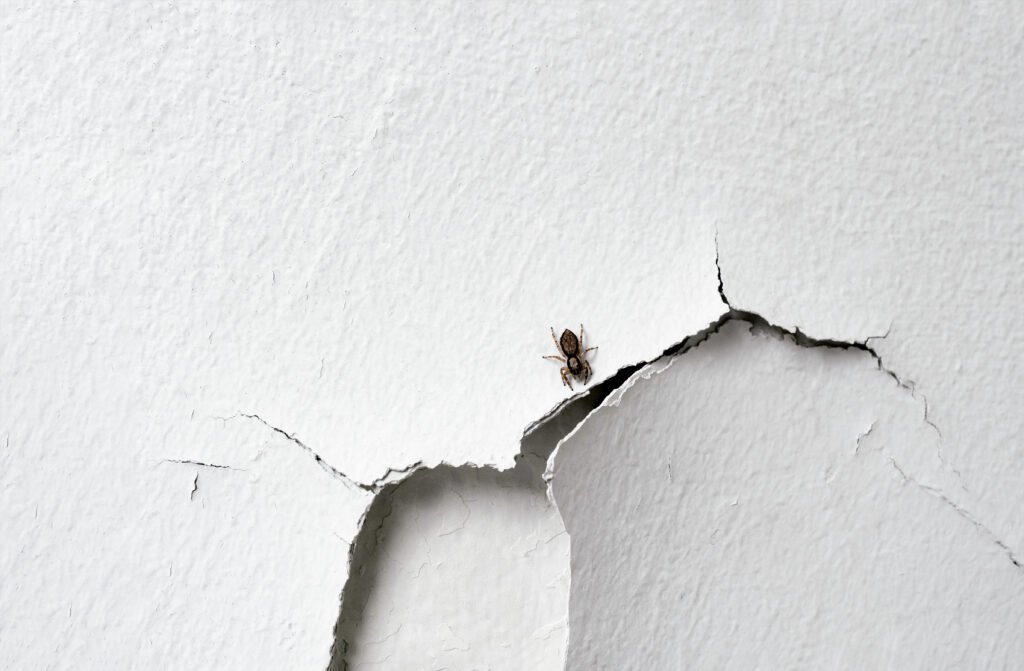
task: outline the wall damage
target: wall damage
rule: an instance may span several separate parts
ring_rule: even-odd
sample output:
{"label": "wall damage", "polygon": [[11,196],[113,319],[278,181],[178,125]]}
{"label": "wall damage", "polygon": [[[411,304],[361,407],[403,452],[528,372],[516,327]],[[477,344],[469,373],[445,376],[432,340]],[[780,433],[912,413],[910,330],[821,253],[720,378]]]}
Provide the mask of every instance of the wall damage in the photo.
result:
{"label": "wall damage", "polygon": [[[1023,13],[1005,5],[883,3],[850,10],[832,5],[601,0],[534,6],[278,3],[271,8],[179,1],[114,10],[89,2],[30,3],[0,7],[0,250],[0,524],[0,669],[267,669],[337,667],[342,642],[361,664],[386,667],[414,648],[447,660],[511,659],[515,639],[540,667],[581,664],[612,641],[646,660],[691,658],[697,666],[748,666],[758,642],[763,665],[919,666],[923,663],[1021,667],[1017,583],[1024,554],[1024,385],[1023,272]],[[571,416],[556,370],[548,364],[549,332],[582,322],[595,345],[594,374],[614,380],[598,410],[549,437],[552,507],[522,436]],[[504,558],[482,568],[470,561],[477,546]],[[460,588],[489,582],[467,606]],[[564,607],[570,544],[573,591]]]}
{"label": "wall damage", "polygon": [[549,499],[543,476],[548,458],[558,442],[637,369],[629,367],[566,401],[526,430],[513,468],[502,470],[494,466],[450,465],[419,469],[380,489],[360,523],[360,531],[353,542],[329,670],[370,667],[413,668],[427,661],[439,668],[510,668],[561,669],[564,663],[569,585],[568,540],[561,518]]}
{"label": "wall damage", "polygon": [[888,375],[880,375],[878,361],[862,347],[807,344],[777,328],[730,317],[704,344],[682,355],[595,412],[562,442],[550,460],[550,488],[570,534],[572,575],[567,669],[694,666],[867,666],[885,668],[1009,663],[1024,653],[1012,622],[1024,622],[1024,579],[1008,548],[955,503],[964,493],[956,475],[939,459],[937,432],[922,420],[921,403]]}
{"label": "wall damage", "polygon": [[[900,595],[888,582],[887,566],[925,564],[939,556],[957,562],[946,588],[963,599],[996,589],[1022,590],[993,560],[990,548],[998,549],[1018,573],[1022,567],[1011,549],[965,507],[969,498],[960,474],[943,456],[941,431],[929,415],[927,400],[884,363],[868,337],[861,341],[821,339],[773,325],[758,314],[731,306],[718,268],[718,292],[729,310],[706,328],[680,341],[654,361],[625,368],[584,397],[533,425],[514,470],[474,484],[492,501],[504,499],[502,477],[532,490],[535,502],[542,500],[537,459],[550,456],[544,478],[569,532],[573,585],[568,616],[569,646],[564,668],[631,665],[633,657],[613,661],[633,636],[652,668],[726,654],[711,630],[704,644],[651,633],[707,618],[732,632],[748,597],[758,594],[760,618],[744,618],[751,640],[763,642],[779,628],[801,630],[775,661],[780,664],[836,662],[833,651],[789,656],[790,646],[819,648],[831,629],[872,612],[888,623],[888,631],[878,623],[844,634],[857,641],[841,657],[890,667],[924,654],[930,629],[917,620],[897,634],[918,641],[917,648],[876,653],[880,640],[907,621],[907,612],[929,607],[936,617],[962,618],[951,596],[913,586]],[[439,610],[428,605],[415,613],[396,605],[397,593],[417,601],[408,585],[419,578],[433,543],[424,536],[422,549],[406,553],[406,576],[381,569],[400,562],[387,551],[386,531],[401,486],[418,491],[408,498],[421,501],[417,514],[443,518],[445,507],[429,501],[445,490],[455,494],[468,519],[471,510],[453,486],[479,469],[445,466],[439,471],[421,471],[378,495],[356,542],[330,669],[343,669],[351,659],[370,665],[428,649],[434,662],[471,663],[470,650],[499,666],[510,645],[488,646],[485,637],[461,647],[450,645],[451,627],[426,634],[415,627],[434,622]],[[860,559],[853,569],[849,558],[813,569],[828,588],[813,596],[818,617],[834,618],[821,627],[800,622],[800,610],[777,589],[789,590],[798,569],[749,556],[759,546],[772,558],[805,551],[810,556],[832,557],[853,545]],[[773,548],[747,536],[751,527],[788,530],[838,517],[849,520],[856,532],[819,536],[807,547]],[[947,630],[945,653],[970,656],[972,632],[999,617],[1022,618],[1024,611],[1012,608]],[[707,520],[706,501],[694,501],[694,487],[720,501],[729,482],[736,489],[728,502],[732,517]],[[724,605],[704,595],[696,606],[685,586],[708,579],[711,592],[753,590],[737,602],[734,594]],[[887,471],[957,514],[955,521],[899,488],[884,485]],[[536,606],[528,600],[491,616],[488,622],[530,622]],[[842,589],[878,600],[868,609],[828,603],[827,595]],[[727,542],[728,558],[707,551],[735,573],[706,572],[702,533],[710,547]],[[648,599],[658,621],[643,617],[622,621],[618,604]],[[778,436],[758,432],[763,416],[811,426]],[[782,481],[798,481],[812,492],[780,488],[761,472],[780,449],[789,455],[772,467]],[[756,646],[730,650],[720,663],[742,665],[762,660]],[[694,510],[702,527],[681,536],[652,530],[638,517],[690,530]],[[541,652],[532,662],[538,668],[562,668],[564,648]],[[746,446],[741,456],[710,470],[718,450],[735,451],[735,440]],[[543,582],[525,564],[516,579],[536,591]],[[654,586],[627,567],[641,564],[661,576]],[[857,511],[893,527],[866,532]],[[675,607],[659,601],[676,581],[683,587]],[[753,583],[750,571],[775,570],[774,584]],[[880,478],[887,500],[878,502],[868,488]],[[680,398],[667,394],[663,378],[685,377],[673,388]],[[999,644],[1010,659],[1020,653],[1009,638]],[[482,611],[471,605],[460,616],[478,623]],[[718,406],[713,391],[740,395]],[[908,528],[914,529],[919,547],[906,544]],[[809,396],[787,406],[779,396],[797,398],[797,392]],[[511,508],[493,521],[517,519]],[[968,543],[971,552],[954,553],[956,543]],[[680,361],[696,361],[684,377]],[[722,380],[715,359],[731,374]],[[642,549],[646,543],[658,548],[656,556]],[[765,361],[764,340],[774,342]],[[763,599],[779,599],[776,612]],[[549,510],[545,523],[555,529]]]}

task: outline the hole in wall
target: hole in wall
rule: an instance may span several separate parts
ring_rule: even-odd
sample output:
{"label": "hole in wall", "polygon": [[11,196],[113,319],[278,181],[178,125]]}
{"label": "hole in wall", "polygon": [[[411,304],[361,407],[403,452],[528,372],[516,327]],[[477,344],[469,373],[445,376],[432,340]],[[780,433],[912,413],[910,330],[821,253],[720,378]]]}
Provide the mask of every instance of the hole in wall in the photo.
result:
{"label": "hole in wall", "polygon": [[368,668],[507,668],[562,669],[566,653],[569,575],[569,540],[557,509],[549,502],[543,477],[547,460],[559,441],[639,368],[635,365],[594,386],[533,427],[523,438],[514,468],[504,471],[489,467],[443,465],[418,471],[378,492],[353,545],[352,562],[336,627],[329,671]]}
{"label": "hole in wall", "polygon": [[[450,659],[453,668],[472,668],[471,652],[484,668],[563,669],[568,634],[569,539],[559,512],[548,499],[543,476],[548,458],[559,442],[647,362],[625,367],[553,411],[526,430],[514,468],[506,471],[469,465],[420,469],[377,492],[353,544],[349,572],[342,596],[328,671],[368,668],[421,668],[425,663],[441,670]],[[733,316],[729,311],[703,329],[666,349],[662,357],[699,345]],[[500,598],[494,598],[494,589],[503,590]]]}

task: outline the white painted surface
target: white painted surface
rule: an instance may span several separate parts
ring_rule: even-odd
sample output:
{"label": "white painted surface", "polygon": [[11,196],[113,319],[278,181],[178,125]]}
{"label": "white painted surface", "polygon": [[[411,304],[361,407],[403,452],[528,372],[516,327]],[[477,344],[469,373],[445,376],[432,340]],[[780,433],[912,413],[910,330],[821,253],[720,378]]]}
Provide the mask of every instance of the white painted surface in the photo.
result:
{"label": "white painted surface", "polygon": [[1015,668],[1024,657],[1024,571],[994,537],[957,506],[963,492],[939,460],[937,433],[923,421],[921,404],[862,352],[803,348],[767,334],[752,335],[743,322],[730,322],[717,335],[599,409],[559,446],[551,461],[551,489],[572,541],[572,579],[568,669],[783,668]]}
{"label": "white painted surface", "polygon": [[[0,547],[0,663],[6,668],[148,666],[149,650],[161,652],[165,668],[306,668],[326,665],[335,618],[312,606],[278,626],[277,601],[291,602],[298,581],[313,581],[336,608],[346,569],[332,532],[355,526],[367,496],[339,482],[324,517],[302,516],[328,547],[293,545],[279,538],[306,507],[307,479],[322,473],[297,444],[283,443],[309,462],[310,476],[275,473],[293,488],[231,492],[199,531],[185,512],[192,471],[156,466],[169,457],[237,464],[274,433],[254,421],[233,418],[214,441],[200,425],[211,418],[255,414],[301,440],[334,467],[363,482],[416,461],[512,465],[523,429],[565,398],[556,366],[539,358],[552,350],[547,328],[588,324],[597,379],[662,349],[717,317],[712,230],[679,180],[678,156],[645,129],[649,113],[631,102],[651,73],[623,65],[592,86],[593,32],[568,11],[553,34],[550,15],[523,10],[512,16],[470,6],[410,10],[400,5],[196,5],[4,7],[0,48],[0,215],[4,270],[0,278],[0,426],[4,536],[15,540]],[[233,567],[236,583],[209,578],[207,534],[243,538],[235,548],[214,544],[217,561]],[[303,630],[284,666],[264,648],[290,629]],[[171,583],[166,599],[154,585],[174,557],[176,570],[199,578]],[[177,533],[155,534],[145,525],[149,515],[167,518]],[[193,604],[187,627],[173,624],[176,603]],[[235,515],[268,507],[248,528]],[[226,637],[221,623],[233,617],[239,633]],[[282,542],[292,560],[276,564]],[[244,583],[264,577],[263,593]],[[671,134],[671,118],[655,122]],[[147,556],[158,568],[136,567]]]}
{"label": "white painted surface", "polygon": [[[561,44],[570,38],[581,56],[592,48],[583,25],[566,25],[563,38],[543,37],[544,16],[505,17],[470,7],[413,12],[397,3],[355,9],[281,4],[276,9],[142,7],[123,12],[84,6],[8,10],[4,64],[5,248],[17,250],[3,282],[8,312],[5,366],[43,394],[44,382],[68,388],[69,405],[80,406],[88,393],[124,395],[129,404],[159,404],[162,418],[196,409],[205,414],[256,413],[314,446],[326,460],[364,482],[415,460],[511,464],[522,429],[565,397],[555,367],[539,358],[552,349],[547,329],[589,322],[598,377],[660,351],[721,312],[714,290],[713,231],[687,204],[669,152],[653,152],[626,132],[638,122],[608,103],[610,91],[585,90],[567,97],[567,84],[589,69]],[[611,89],[625,97],[645,75],[624,70]],[[148,430],[178,448],[190,439],[151,421]],[[56,360],[33,352],[63,352],[71,361]],[[493,41],[482,35],[511,21]]]}
{"label": "white painted surface", "polygon": [[[822,337],[855,340],[893,330],[873,347],[928,401],[948,463],[962,474],[966,506],[1019,554],[1023,548],[1020,449],[1020,284],[1021,14],[1011,9],[893,4],[847,11],[748,5],[607,2],[539,7],[279,4],[57,5],[0,8],[0,531],[0,667],[12,668],[233,668],[320,668],[326,665],[346,567],[345,550],[370,496],[326,473],[303,448],[238,413],[255,413],[298,438],[334,467],[363,482],[417,461],[511,465],[523,429],[563,399],[546,329],[584,323],[601,351],[594,361],[597,378],[655,354],[718,317],[713,239],[717,227],[727,294],[735,305]],[[246,472],[201,469],[198,494],[188,501],[195,470],[164,459],[233,464]],[[273,441],[277,463],[257,456]]]}
{"label": "white painted surface", "polygon": [[33,469],[23,461],[25,447],[14,441],[0,455],[5,541],[0,547],[0,613],[0,655],[4,669],[324,668],[351,538],[369,495],[354,494],[290,443],[248,422],[196,421],[191,429],[212,467],[170,461],[192,455],[169,452],[166,460],[144,454],[129,441],[119,444],[123,454],[91,452],[101,440],[84,434],[80,442],[52,449]]}
{"label": "white painted surface", "polygon": [[[742,169],[723,169],[719,243],[726,290],[735,306],[756,311],[775,323],[825,338],[858,340],[889,334],[871,342],[889,366],[928,400],[930,417],[942,432],[944,450],[972,494],[971,505],[1019,555],[1024,551],[1024,455],[1024,386],[1017,383],[1024,369],[1024,291],[1022,213],[1024,209],[1024,174],[1019,167],[1024,140],[1024,87],[1021,42],[1024,14],[1012,6],[896,3],[875,11],[830,11],[801,22],[781,21],[746,28],[743,48],[762,63],[742,97],[753,114],[744,143],[729,143],[730,150],[742,153]],[[738,168],[738,156],[706,157]]]}

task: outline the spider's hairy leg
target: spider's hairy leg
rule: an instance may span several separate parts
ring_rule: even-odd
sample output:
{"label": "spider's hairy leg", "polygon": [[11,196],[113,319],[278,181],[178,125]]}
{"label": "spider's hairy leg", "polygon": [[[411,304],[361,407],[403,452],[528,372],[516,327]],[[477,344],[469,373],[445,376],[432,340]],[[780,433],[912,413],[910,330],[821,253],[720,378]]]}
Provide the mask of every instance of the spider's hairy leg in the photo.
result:
{"label": "spider's hairy leg", "polygon": [[550,327],[552,339],[556,347],[556,351],[560,354],[564,354],[559,343],[559,341],[556,336],[553,327]]}
{"label": "spider's hairy leg", "polygon": [[563,382],[563,384],[573,390],[571,383],[569,380],[567,375],[569,371],[568,367],[563,367],[560,371]]}
{"label": "spider's hairy leg", "polygon": [[556,361],[562,363],[566,363],[566,359],[560,356],[552,355],[546,355],[541,358]]}
{"label": "spider's hairy leg", "polygon": [[584,354],[591,351],[595,351],[599,349],[599,347],[595,347],[597,346],[593,347],[587,348],[584,350]]}
{"label": "spider's hairy leg", "polygon": [[584,328],[581,322],[580,326],[579,345],[580,350],[584,350]]}

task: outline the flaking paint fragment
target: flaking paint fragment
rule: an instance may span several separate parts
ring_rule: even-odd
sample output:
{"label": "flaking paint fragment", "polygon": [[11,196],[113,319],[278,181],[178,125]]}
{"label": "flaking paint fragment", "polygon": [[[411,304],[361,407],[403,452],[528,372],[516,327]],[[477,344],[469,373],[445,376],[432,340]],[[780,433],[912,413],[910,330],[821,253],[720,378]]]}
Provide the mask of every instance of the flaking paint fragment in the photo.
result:
{"label": "flaking paint fragment", "polygon": [[[1016,624],[1024,620],[1024,583],[1012,552],[956,501],[965,491],[938,453],[939,436],[922,418],[921,403],[862,345],[806,342],[806,338],[736,315],[726,318],[704,342],[606,402],[564,439],[549,461],[549,487],[571,538],[572,585],[567,669],[787,666],[944,667],[952,660],[1005,667],[1024,655]],[[914,488],[886,476],[897,463]],[[974,644],[980,636],[992,642],[983,655]],[[674,478],[666,481],[664,464],[672,462]]]}

